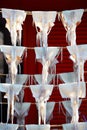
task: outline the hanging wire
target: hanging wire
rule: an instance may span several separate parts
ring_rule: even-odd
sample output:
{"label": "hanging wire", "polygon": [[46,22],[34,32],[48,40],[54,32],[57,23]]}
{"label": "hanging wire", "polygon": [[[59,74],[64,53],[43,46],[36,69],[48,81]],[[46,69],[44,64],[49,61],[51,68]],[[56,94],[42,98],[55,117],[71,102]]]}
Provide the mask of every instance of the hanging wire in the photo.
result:
{"label": "hanging wire", "polygon": [[[26,13],[27,15],[32,15],[32,11],[26,11]],[[87,12],[87,9],[84,9],[84,12]],[[62,12],[62,11],[57,11],[59,13]],[[0,12],[2,12],[2,9],[0,9]],[[63,10],[63,11],[65,11]]]}

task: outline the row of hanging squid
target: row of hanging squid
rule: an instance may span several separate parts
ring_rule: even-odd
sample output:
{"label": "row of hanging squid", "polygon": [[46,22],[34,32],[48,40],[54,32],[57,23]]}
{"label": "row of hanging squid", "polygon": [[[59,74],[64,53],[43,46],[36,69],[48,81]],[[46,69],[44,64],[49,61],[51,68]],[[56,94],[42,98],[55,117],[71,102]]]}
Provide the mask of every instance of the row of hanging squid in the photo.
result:
{"label": "row of hanging squid", "polygon": [[[32,15],[33,21],[35,24],[37,33],[36,38],[37,36],[36,40],[37,38],[36,42],[38,47],[38,44],[40,44],[40,47],[47,47],[48,45],[48,40],[47,42],[48,36],[52,28],[55,24],[54,23],[57,15],[58,15],[58,19],[61,20],[66,31],[66,40],[69,46],[70,45],[76,45],[76,28],[81,22],[82,17],[84,12],[84,9],[78,9],[76,10],[69,10],[56,13],[58,12],[56,11],[32,11]],[[2,8],[2,15],[5,19],[6,17],[7,22],[6,26],[9,30],[11,34],[12,40],[12,44],[15,45],[16,45],[16,42],[18,36],[19,38],[20,44],[18,45],[21,45],[21,37],[22,25],[24,21],[26,18],[26,12],[24,11],[10,9],[6,9]]]}
{"label": "row of hanging squid", "polygon": [[[46,130],[50,130],[50,125],[47,125],[46,122],[51,114],[53,110],[55,104],[54,102],[50,103],[47,103],[52,93],[53,87],[54,85],[49,84],[53,77],[49,77],[49,75],[56,74],[56,65],[59,61],[57,59],[60,53],[61,48],[59,47],[48,47],[48,36],[54,24],[56,18],[57,12],[55,11],[32,11],[33,22],[35,23],[37,34],[36,38],[36,42],[39,47],[35,47],[35,50],[36,58],[42,65],[43,66],[42,71],[42,76],[38,78],[38,85],[30,85],[30,88],[37,104],[38,112],[38,124],[40,125],[26,125],[26,129],[29,130],[34,130],[32,129],[39,130],[37,129]],[[63,24],[66,31],[66,40],[68,44],[67,48],[70,54],[70,59],[73,61],[74,65],[74,72],[70,73],[65,73],[61,74],[61,79],[63,80],[63,84],[59,84],[59,88],[62,98],[71,98],[70,102],[67,101],[63,103],[65,109],[69,112],[72,117],[71,123],[69,124],[64,124],[63,127],[64,130],[86,130],[87,124],[85,123],[78,123],[79,119],[79,114],[78,110],[82,101],[78,99],[80,98],[85,98],[86,94],[86,85],[84,79],[84,64],[87,58],[87,50],[86,52],[87,45],[76,45],[76,28],[81,21],[82,16],[84,12],[84,9],[77,9],[79,10],[63,11],[58,13],[58,19],[61,20]],[[11,113],[11,121],[13,124],[14,114],[14,108],[15,110],[15,115],[17,118],[17,123],[20,125],[24,125],[24,119],[27,114],[30,107],[30,103],[23,103],[24,92],[23,89],[23,84],[26,83],[27,79],[27,75],[17,75],[18,71],[17,67],[22,61],[23,56],[25,51],[26,51],[26,47],[22,47],[21,44],[21,34],[23,21],[25,20],[26,16],[26,12],[24,11],[9,9],[2,9],[2,15],[7,21],[7,26],[11,34],[11,37],[13,46],[9,46],[1,45],[0,47],[1,53],[2,51],[4,55],[9,69],[9,83],[0,83],[0,90],[1,92],[5,92],[7,93],[8,103],[7,122],[8,122]],[[1,124],[0,126],[2,130],[7,129],[12,130],[16,130],[18,129],[18,125],[6,124]],[[16,42],[18,35],[19,37],[20,46],[18,47],[16,46]],[[15,103],[15,96],[17,99],[20,103]],[[51,109],[48,111],[46,111],[48,106]],[[25,129],[21,127],[19,129],[23,130]],[[45,125],[41,125],[41,122],[45,123],[43,124]]]}

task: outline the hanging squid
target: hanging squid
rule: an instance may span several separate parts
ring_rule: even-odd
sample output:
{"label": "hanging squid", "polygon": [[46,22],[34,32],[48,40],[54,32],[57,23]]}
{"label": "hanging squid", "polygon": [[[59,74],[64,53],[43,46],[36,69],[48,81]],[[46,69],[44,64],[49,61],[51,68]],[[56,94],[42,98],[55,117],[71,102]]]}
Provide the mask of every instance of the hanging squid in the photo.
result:
{"label": "hanging squid", "polygon": [[25,50],[25,47],[10,46],[6,46],[2,45],[1,47],[0,45],[1,50],[4,54],[6,61],[8,65],[9,71],[9,77],[12,84],[14,84],[16,80],[16,77],[18,70],[17,66],[22,62],[22,58]]}
{"label": "hanging squid", "polygon": [[47,49],[43,47],[36,47],[35,49],[36,59],[39,60],[41,61],[39,62],[41,62],[43,66],[42,71],[42,84],[47,84],[48,75],[49,73],[49,69],[50,69],[52,73],[52,70],[54,70],[56,64],[58,63],[56,57],[57,59],[57,57],[60,53],[60,47],[47,47]]}
{"label": "hanging squid", "polygon": [[26,16],[26,12],[21,10],[8,9],[2,8],[2,15],[5,19],[6,17],[7,23],[7,27],[9,30],[11,34],[12,44],[15,45],[16,45],[17,40],[20,42],[17,44],[21,45],[21,34],[23,21],[25,20]]}
{"label": "hanging squid", "polygon": [[72,112],[72,118],[71,123],[77,123],[79,120],[79,110],[78,112],[79,106],[79,98],[75,97],[73,98],[71,98],[71,102]]}
{"label": "hanging squid", "polygon": [[34,23],[35,23],[37,34],[37,39],[36,37],[37,41],[37,46],[38,44],[38,40],[39,42],[41,47],[44,46],[42,47],[47,47],[48,45],[48,36],[51,30],[54,25],[55,20],[57,13],[56,11],[32,11],[32,15]]}
{"label": "hanging squid", "polygon": [[39,100],[39,102],[37,104],[38,114],[39,120],[39,124],[41,124],[41,118],[44,124],[47,124],[45,123],[50,121],[52,117],[52,113],[55,105],[55,102],[46,102],[42,100],[43,101]]}
{"label": "hanging squid", "polygon": [[50,91],[43,88],[42,90],[42,87],[40,91],[39,98],[37,100],[38,116],[39,120],[38,124],[39,122],[39,126],[41,124],[41,120],[45,125],[46,123],[46,110],[47,100],[49,99]]}
{"label": "hanging squid", "polygon": [[84,83],[84,64],[87,59],[87,45],[76,45],[72,46],[67,46],[67,48],[70,54],[70,59],[73,61],[74,65],[74,70],[77,74],[78,80],[78,82],[83,81]]}
{"label": "hanging squid", "polygon": [[70,98],[71,100],[72,114],[73,112],[72,117],[72,121],[70,122],[77,123],[78,123],[79,117],[78,111],[79,105],[79,98],[84,98],[86,95],[86,89],[85,82],[80,82],[80,86],[78,88],[78,83],[76,82],[72,82],[74,83],[70,83],[60,84],[59,86],[59,90],[62,97],[63,98]]}
{"label": "hanging squid", "polygon": [[[15,108],[15,114],[14,115],[17,119],[17,124],[21,125],[25,125],[25,118],[28,114],[28,112],[30,108],[30,103],[15,103],[14,110]],[[21,127],[18,128],[18,130],[25,130],[25,128],[21,126]]]}
{"label": "hanging squid", "polygon": [[85,9],[79,9],[75,10],[70,10],[62,11],[61,13],[57,13],[59,14],[59,20],[60,18],[62,22],[66,31],[66,40],[68,43],[68,45],[76,45],[76,27],[80,24],[82,16],[83,16],[84,10]]}
{"label": "hanging squid", "polygon": [[42,58],[42,62],[43,66],[42,73],[42,84],[46,84],[47,82],[49,72],[49,68],[51,64],[51,60],[47,59],[46,60],[43,56]]}
{"label": "hanging squid", "polygon": [[[81,104],[82,100],[78,100],[78,102],[76,98],[73,98],[72,101],[63,101],[62,103],[64,107],[71,117],[73,117],[71,121],[68,123],[72,122],[70,123],[74,123],[76,119],[77,122],[78,118],[79,113],[76,111],[78,111],[77,108],[78,110]],[[77,120],[76,118],[77,116]],[[77,101],[77,102],[76,103],[76,101]]]}
{"label": "hanging squid", "polygon": [[51,94],[53,89],[53,85],[43,85],[45,86],[39,85],[30,85],[30,88],[32,92],[33,96],[35,99],[37,103],[38,109],[38,124],[41,124],[41,120],[45,125],[46,123],[46,105],[49,98]]}
{"label": "hanging squid", "polygon": [[[22,84],[23,85],[27,83],[28,79],[28,75],[26,74],[20,74],[16,75],[15,85],[16,84]],[[24,94],[24,89],[23,87],[19,93],[16,98],[18,99],[18,101],[22,103],[23,102]],[[7,74],[6,76],[6,83],[10,83],[10,80]]]}
{"label": "hanging squid", "polygon": [[7,122],[8,122],[10,118],[10,113],[11,115],[11,121],[13,124],[14,114],[14,103],[16,95],[18,95],[21,90],[23,86],[24,85],[14,84],[10,84],[4,83],[2,84],[1,82],[0,87],[0,91],[3,92],[7,93],[8,104],[7,117]]}

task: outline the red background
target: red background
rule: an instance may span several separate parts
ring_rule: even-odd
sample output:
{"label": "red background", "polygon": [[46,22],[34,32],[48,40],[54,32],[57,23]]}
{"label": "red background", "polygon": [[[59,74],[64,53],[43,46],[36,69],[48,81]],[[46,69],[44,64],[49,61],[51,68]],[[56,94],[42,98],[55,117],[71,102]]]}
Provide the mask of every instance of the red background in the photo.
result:
{"label": "red background", "polygon": [[[85,0],[81,1],[75,0],[72,1],[68,0],[48,0],[44,1],[38,0],[17,0],[13,1],[9,0],[0,0],[0,7],[8,8],[21,9],[32,11],[33,10],[54,10],[59,11],[71,9],[87,8],[87,1]],[[65,30],[61,22],[58,21],[58,17],[57,17],[55,22],[55,26],[52,29],[48,37],[48,45],[51,46],[56,46],[65,47],[67,46],[65,34],[66,34]],[[23,46],[30,47],[35,47],[36,45],[36,32],[35,27],[32,20],[32,15],[27,15],[26,19],[23,26]],[[35,58],[35,54],[33,49],[28,49],[27,54],[27,58],[24,58],[24,62],[23,73],[32,75],[41,73],[42,67],[40,63],[36,62]],[[63,51],[63,60],[61,61],[59,56],[59,62],[56,67],[56,73],[58,74],[64,72],[68,72],[73,71],[73,64],[71,60],[69,58],[69,54],[67,50],[65,48]],[[81,24],[77,27],[77,44],[87,44],[87,13],[84,13]],[[51,121],[51,124],[61,124],[66,123],[66,118],[61,110],[59,114],[59,106],[57,102],[53,113],[53,117]],[[37,123],[37,110],[35,105],[33,104],[32,104],[30,109],[29,114],[26,119],[26,123],[28,124]],[[87,120],[87,109],[86,111],[87,105],[87,101],[83,101],[81,106],[80,109],[80,121],[84,121],[84,114]],[[58,102],[62,100],[58,88],[54,87],[54,89],[49,101],[54,101]],[[34,97],[33,99],[32,94],[28,87],[26,90],[25,88],[25,94],[24,101],[29,102],[35,102]],[[87,63],[85,63],[85,71],[87,71]],[[85,81],[87,81],[87,77],[86,79],[87,74],[85,74]]]}

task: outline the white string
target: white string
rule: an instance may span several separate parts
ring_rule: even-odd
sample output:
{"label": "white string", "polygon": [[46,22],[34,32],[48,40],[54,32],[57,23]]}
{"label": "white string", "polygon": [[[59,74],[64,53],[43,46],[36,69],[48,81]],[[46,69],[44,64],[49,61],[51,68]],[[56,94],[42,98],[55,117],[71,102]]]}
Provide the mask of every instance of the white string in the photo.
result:
{"label": "white string", "polygon": [[63,60],[63,46],[61,49],[61,63]]}
{"label": "white string", "polygon": [[33,76],[33,80],[34,84],[37,84],[37,82],[34,77],[34,74]]}
{"label": "white string", "polygon": [[59,102],[59,112],[60,114],[60,109],[61,109],[63,114],[64,114],[65,117],[66,115],[64,111],[62,106],[62,102]]}
{"label": "white string", "polygon": [[57,86],[59,83],[58,84],[59,74],[57,74]]}
{"label": "white string", "polygon": [[31,86],[33,83],[33,75],[31,75]]}

